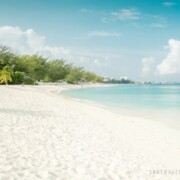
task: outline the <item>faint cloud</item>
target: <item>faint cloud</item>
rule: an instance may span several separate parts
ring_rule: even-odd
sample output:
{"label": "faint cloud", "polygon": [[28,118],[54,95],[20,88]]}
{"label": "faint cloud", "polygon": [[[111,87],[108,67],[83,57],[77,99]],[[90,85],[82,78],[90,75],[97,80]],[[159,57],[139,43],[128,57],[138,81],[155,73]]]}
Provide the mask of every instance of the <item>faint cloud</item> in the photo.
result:
{"label": "faint cloud", "polygon": [[[9,26],[0,26],[0,44],[10,47],[13,51],[19,54],[23,55],[25,54],[30,55],[38,53],[38,54],[50,59],[64,59],[69,63],[75,64],[77,66],[81,66],[88,69],[89,70],[99,72],[103,72],[102,68],[110,67],[109,66],[110,61],[109,56],[105,55],[106,52],[101,53],[101,52],[96,53],[90,50],[82,49],[75,48],[75,49],[71,48],[71,49],[60,46],[52,46],[46,42],[46,37],[38,34],[32,29],[27,29],[23,30],[19,27]],[[100,36],[100,34],[96,33],[99,31],[93,31],[95,32],[90,35],[95,37]],[[102,32],[101,37],[110,36],[110,34],[107,33],[103,33]],[[120,34],[111,34],[112,35],[117,36]],[[113,59],[114,58],[110,56],[110,58],[112,58]]]}
{"label": "faint cloud", "polygon": [[79,37],[74,37],[74,39],[85,39],[97,37],[101,38],[116,37],[120,37],[123,35],[121,33],[115,32],[101,31],[93,31],[89,32]]}
{"label": "faint cloud", "polygon": [[103,58],[107,61],[110,59],[108,58],[110,57],[106,56]]}
{"label": "faint cloud", "polygon": [[98,65],[96,66],[101,66],[101,64],[99,60],[97,59],[95,59],[94,62],[94,64]]}
{"label": "faint cloud", "polygon": [[133,22],[129,24],[133,27],[140,28],[142,25],[139,24],[141,23]]}
{"label": "faint cloud", "polygon": [[102,24],[103,23],[109,23],[109,18],[103,17],[101,19]]}
{"label": "faint cloud", "polygon": [[171,7],[177,4],[173,2],[165,2],[161,4],[166,7]]}
{"label": "faint cloud", "polygon": [[179,74],[180,72],[180,42],[179,40],[171,39],[170,39],[168,43],[168,45],[169,53],[168,53],[166,58],[158,65],[157,66],[157,70],[158,74],[162,75],[173,74]]}
{"label": "faint cloud", "polygon": [[79,59],[80,63],[84,63],[88,61],[89,61],[89,57],[84,56],[80,56]]}
{"label": "faint cloud", "polygon": [[110,13],[104,17],[101,18],[101,20],[103,23],[114,22],[118,21],[122,21],[137,20],[141,18],[140,16],[141,14],[139,11],[134,8],[130,8],[130,9],[125,8],[123,9],[118,10],[120,11],[115,11]]}
{"label": "faint cloud", "polygon": [[142,63],[143,67],[142,72],[143,76],[146,76],[150,74],[151,72],[152,74],[152,67],[154,63],[154,60],[156,60],[152,57],[146,57],[142,59]]}
{"label": "faint cloud", "polygon": [[79,12],[84,13],[93,13],[94,11],[89,9],[83,8],[79,10]]}
{"label": "faint cloud", "polygon": [[165,17],[159,16],[151,16],[152,21],[155,21],[153,22],[152,22],[150,26],[152,27],[161,28],[166,28],[168,25]]}
{"label": "faint cloud", "polygon": [[136,9],[135,8],[131,8],[127,9],[123,8],[125,9],[121,9],[118,11],[112,11],[114,12],[104,14],[103,18],[102,16],[101,18],[101,22],[104,23],[110,23],[120,21],[125,22],[132,26],[133,27],[140,28],[138,27],[147,26],[157,28],[166,28],[168,25],[166,18],[162,16],[158,15],[154,15],[150,14],[142,13]]}
{"label": "faint cloud", "polygon": [[153,23],[152,22],[151,27],[162,28],[166,28],[167,26],[167,24],[161,23]]}
{"label": "faint cloud", "polygon": [[135,20],[140,19],[140,12],[133,8],[131,9],[122,9],[118,11],[114,12],[111,13],[112,17],[114,17],[114,19],[123,21],[130,20]]}
{"label": "faint cloud", "polygon": [[93,31],[88,33],[87,32],[87,37],[119,37],[123,35],[120,33],[114,32],[100,31]]}
{"label": "faint cloud", "polygon": [[107,57],[102,57],[97,59],[96,57],[93,62],[94,62],[95,65],[100,67],[104,66],[104,67],[109,65],[110,62],[109,57],[105,56]]}
{"label": "faint cloud", "polygon": [[8,26],[1,26],[0,29],[0,40],[1,44],[5,45],[11,48],[18,53],[23,54],[32,54],[39,53],[39,54],[49,58],[65,58],[63,57],[71,54],[71,52],[70,50],[63,47],[57,46],[51,46],[46,43],[46,38],[43,36],[39,35],[32,29],[28,29],[24,31],[18,27]]}

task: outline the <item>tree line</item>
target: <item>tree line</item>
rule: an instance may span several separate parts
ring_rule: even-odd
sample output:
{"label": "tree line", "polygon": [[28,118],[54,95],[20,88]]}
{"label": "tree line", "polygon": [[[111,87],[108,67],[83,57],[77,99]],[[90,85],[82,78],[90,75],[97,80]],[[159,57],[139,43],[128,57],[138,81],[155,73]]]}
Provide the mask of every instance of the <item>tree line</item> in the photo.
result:
{"label": "tree line", "polygon": [[37,54],[31,55],[20,55],[13,53],[11,49],[5,46],[0,46],[0,83],[3,84],[34,84],[40,82],[38,81],[49,82],[59,82],[64,81],[68,83],[75,84],[86,82],[103,82],[103,77],[99,76],[92,72],[85,70],[81,67],[77,67],[72,64],[70,64],[66,63],[63,59],[49,59]]}

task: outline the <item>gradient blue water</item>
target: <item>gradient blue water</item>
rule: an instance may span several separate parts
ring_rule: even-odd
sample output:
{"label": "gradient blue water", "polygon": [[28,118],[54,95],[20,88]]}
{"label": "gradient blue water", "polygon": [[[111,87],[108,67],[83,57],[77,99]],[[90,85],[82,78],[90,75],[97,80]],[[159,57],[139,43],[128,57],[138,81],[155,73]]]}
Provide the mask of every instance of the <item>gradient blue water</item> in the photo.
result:
{"label": "gradient blue water", "polygon": [[172,110],[179,111],[180,109],[180,85],[117,85],[113,86],[105,87],[83,88],[75,90],[71,90],[63,92],[64,95],[68,95],[68,96],[76,98],[89,100],[108,105],[112,106],[128,108],[128,107],[133,108],[154,109],[168,110]]}
{"label": "gradient blue water", "polygon": [[104,87],[82,88],[74,90],[70,90],[62,92],[63,95],[74,98],[83,100],[87,100],[93,102],[103,105],[104,108],[108,108],[108,110],[113,111],[121,115],[144,118],[157,121],[162,123],[172,128],[180,130],[180,85],[113,85],[115,86]]}

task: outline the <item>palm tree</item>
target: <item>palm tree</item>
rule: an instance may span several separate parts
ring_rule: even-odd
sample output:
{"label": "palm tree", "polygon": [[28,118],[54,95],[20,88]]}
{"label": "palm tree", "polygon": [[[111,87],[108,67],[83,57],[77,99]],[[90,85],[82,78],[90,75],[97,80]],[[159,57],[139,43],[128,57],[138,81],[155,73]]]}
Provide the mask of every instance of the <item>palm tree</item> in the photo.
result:
{"label": "palm tree", "polygon": [[8,81],[12,81],[11,73],[8,68],[9,67],[5,67],[1,70],[0,71],[0,83],[5,83],[7,86],[8,82]]}

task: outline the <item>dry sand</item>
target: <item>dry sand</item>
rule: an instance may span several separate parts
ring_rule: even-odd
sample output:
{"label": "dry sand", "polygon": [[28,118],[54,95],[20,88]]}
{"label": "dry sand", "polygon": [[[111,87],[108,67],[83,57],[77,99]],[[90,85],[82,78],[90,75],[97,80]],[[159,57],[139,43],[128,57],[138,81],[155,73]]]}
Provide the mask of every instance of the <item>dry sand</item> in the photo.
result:
{"label": "dry sand", "polygon": [[95,106],[63,97],[54,93],[64,89],[69,88],[69,86],[50,86],[0,86],[0,180],[98,180],[167,180],[180,180],[180,132],[160,123],[140,118],[123,116]]}

